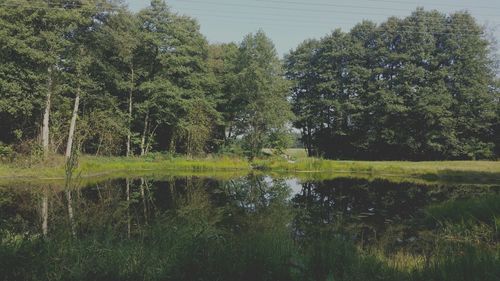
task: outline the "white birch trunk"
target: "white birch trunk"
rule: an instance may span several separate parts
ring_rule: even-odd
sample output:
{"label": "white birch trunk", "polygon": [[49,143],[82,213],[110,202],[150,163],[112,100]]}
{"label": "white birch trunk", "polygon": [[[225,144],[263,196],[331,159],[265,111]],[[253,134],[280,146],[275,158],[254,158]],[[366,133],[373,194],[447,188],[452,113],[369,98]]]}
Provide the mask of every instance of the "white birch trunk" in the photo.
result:
{"label": "white birch trunk", "polygon": [[66,151],[66,155],[65,153],[66,158],[70,158],[71,156],[74,138],[74,134],[76,126],[76,122],[78,115],[79,104],[80,98],[80,89],[78,86],[77,93],[75,99],[74,107],[71,120],[70,127],[67,144]]}
{"label": "white birch trunk", "polygon": [[43,151],[44,153],[44,157],[47,157],[49,153],[49,130],[50,130],[49,126],[51,107],[52,84],[52,71],[50,67],[49,66],[48,71],[47,90],[46,103],[43,118],[42,130],[41,134]]}
{"label": "white birch trunk", "polygon": [[147,112],[145,118],[144,124],[144,128],[141,140],[141,156],[144,156],[146,153],[146,141],[148,129],[149,123],[149,112]]}
{"label": "white birch trunk", "polygon": [[128,158],[131,154],[131,135],[132,127],[131,129],[132,123],[132,111],[133,101],[134,81],[134,71],[132,66],[131,68],[131,85],[129,94],[128,113],[128,121],[129,131],[127,135],[127,140],[126,155]]}

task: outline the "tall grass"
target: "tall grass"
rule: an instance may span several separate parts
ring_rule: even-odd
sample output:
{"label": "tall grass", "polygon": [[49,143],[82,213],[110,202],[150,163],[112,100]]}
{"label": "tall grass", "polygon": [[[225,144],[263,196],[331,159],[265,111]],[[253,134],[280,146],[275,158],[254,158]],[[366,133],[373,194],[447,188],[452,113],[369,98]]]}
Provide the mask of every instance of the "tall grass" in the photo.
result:
{"label": "tall grass", "polygon": [[338,237],[326,237],[316,240],[310,244],[300,246],[283,232],[264,232],[241,236],[222,234],[213,236],[206,233],[194,233],[190,227],[174,227],[167,224],[147,230],[143,235],[129,239],[105,238],[101,236],[90,236],[78,239],[62,238],[45,240],[39,237],[23,238],[4,238],[0,247],[0,280],[208,280],[332,280],[359,281],[382,280],[386,281],[423,280],[477,281],[499,280],[500,272],[500,252],[467,245],[459,247],[451,247],[440,251],[428,262],[414,266],[414,258],[399,256],[397,261],[393,261],[394,257],[387,257],[383,259],[359,250],[349,241]]}

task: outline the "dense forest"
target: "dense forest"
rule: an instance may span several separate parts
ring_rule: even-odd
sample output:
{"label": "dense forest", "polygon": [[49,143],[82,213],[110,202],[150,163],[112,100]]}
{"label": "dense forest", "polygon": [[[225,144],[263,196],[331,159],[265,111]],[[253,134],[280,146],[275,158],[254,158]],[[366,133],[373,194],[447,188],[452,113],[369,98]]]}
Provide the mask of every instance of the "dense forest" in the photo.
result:
{"label": "dense forest", "polygon": [[300,130],[302,142],[310,155],[338,159],[403,159],[407,160],[446,159],[492,159],[500,156],[500,86],[493,42],[486,36],[487,32],[465,11],[449,15],[418,9],[406,19],[392,18],[381,24],[361,22],[348,33],[337,30],[319,40],[306,40],[281,61],[271,40],[261,31],[245,36],[240,43],[209,44],[195,19],[172,12],[163,0],[152,0],[149,7],[134,14],[118,1],[104,0],[0,0],[0,155],[26,154],[42,157],[53,154],[70,154],[74,149],[86,154],[131,156],[159,152],[199,155],[210,153],[231,153],[255,157],[265,148],[283,149],[290,145],[294,131]]}

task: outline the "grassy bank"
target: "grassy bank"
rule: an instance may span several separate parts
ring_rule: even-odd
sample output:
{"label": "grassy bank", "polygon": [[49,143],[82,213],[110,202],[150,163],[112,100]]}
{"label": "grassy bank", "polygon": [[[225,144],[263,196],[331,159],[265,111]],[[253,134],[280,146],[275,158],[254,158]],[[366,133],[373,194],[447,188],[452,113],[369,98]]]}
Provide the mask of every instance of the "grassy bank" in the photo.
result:
{"label": "grassy bank", "polygon": [[489,183],[500,182],[500,161],[442,161],[420,162],[396,161],[344,161],[328,160],[312,158],[301,158],[295,161],[285,161],[276,159],[260,160],[255,162],[256,165],[265,169],[276,172],[297,173],[312,173],[316,172],[331,173],[360,173],[368,175],[375,175],[383,177],[410,177],[432,181],[440,180],[445,181],[467,182],[480,183]]}
{"label": "grassy bank", "polygon": [[[98,177],[113,174],[123,175],[125,173],[129,175],[139,175],[151,173],[153,171],[158,171],[173,170],[181,172],[239,171],[244,170],[250,170],[251,167],[248,161],[242,159],[222,157],[197,159],[179,158],[168,158],[164,157],[154,158],[97,157],[87,156],[83,156],[78,159],[78,167],[75,173],[85,177]],[[0,164],[0,178],[29,179],[64,179],[65,169],[64,157],[55,157],[46,162],[33,165],[29,167],[23,167],[17,163],[9,164]]]}
{"label": "grassy bank", "polygon": [[[103,157],[83,156],[79,158],[77,172],[82,178],[116,175],[138,175],[149,174],[153,171],[157,173],[187,172],[210,173],[228,172],[244,174],[257,170],[272,173],[291,175],[301,178],[316,178],[323,179],[327,177],[344,176],[351,174],[369,175],[375,177],[395,177],[404,178],[408,177],[432,181],[447,181],[481,183],[491,183],[500,182],[500,161],[446,161],[424,162],[384,161],[340,161],[301,157],[291,161],[276,157],[257,160],[250,162],[242,158],[212,157],[193,159],[182,157],[166,157],[162,156],[146,158]],[[8,164],[0,164],[0,179],[4,180],[60,179],[64,178],[64,157],[55,157],[46,162],[27,166],[23,166],[18,163]]]}

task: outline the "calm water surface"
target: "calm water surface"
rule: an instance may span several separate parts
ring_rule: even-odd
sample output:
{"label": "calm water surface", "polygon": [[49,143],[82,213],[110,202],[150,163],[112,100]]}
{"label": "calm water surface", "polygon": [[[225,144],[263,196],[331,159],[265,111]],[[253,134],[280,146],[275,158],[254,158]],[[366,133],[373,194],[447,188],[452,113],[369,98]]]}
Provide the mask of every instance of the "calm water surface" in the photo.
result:
{"label": "calm water surface", "polygon": [[[12,280],[18,276],[29,279],[22,264],[29,263],[35,277],[40,272],[51,275],[41,280],[69,280],[70,276],[82,280],[227,280],[234,278],[242,280],[261,280],[262,276],[273,276],[271,280],[291,280],[293,270],[317,280],[326,280],[332,267],[320,266],[330,253],[338,251],[344,245],[354,245],[355,249],[369,253],[376,251],[388,256],[405,253],[411,256],[430,257],[444,238],[455,241],[471,235],[473,241],[496,246],[500,236],[493,226],[500,223],[496,216],[500,209],[500,185],[488,185],[429,183],[341,177],[329,180],[302,180],[291,177],[273,177],[262,175],[251,175],[235,177],[166,176],[159,177],[132,177],[100,181],[89,184],[75,182],[70,189],[56,183],[39,184],[11,183],[0,188],[0,237],[4,247],[0,247],[0,262],[4,267],[2,272]],[[443,226],[458,224],[466,219],[473,219],[474,227],[466,232]],[[316,263],[309,258],[295,258],[305,249],[310,249],[313,244],[309,257],[325,249]],[[338,272],[336,276],[343,276],[341,267]],[[114,279],[118,275],[123,275],[123,279]],[[37,264],[41,259],[49,262]],[[347,247],[342,251],[354,251]]]}
{"label": "calm water surface", "polygon": [[[160,181],[153,178],[127,178],[108,180],[69,190],[57,184],[35,185],[24,184],[1,188],[0,210],[1,228],[10,232],[46,235],[64,230],[71,231],[80,237],[104,227],[114,230],[107,233],[122,237],[129,237],[141,232],[143,228],[156,223],[157,218],[167,214],[175,217],[183,214],[185,208],[208,208],[219,216],[216,226],[226,230],[235,231],[256,215],[272,224],[287,225],[291,235],[298,240],[307,239],[322,233],[346,233],[350,239],[361,245],[391,242],[393,246],[413,244],[422,244],[421,231],[431,229],[434,222],[431,210],[439,209],[440,204],[447,204],[495,196],[500,193],[500,185],[421,184],[408,182],[393,182],[381,179],[369,180],[345,177],[331,180],[306,181],[293,178],[274,178],[267,176],[250,175],[243,177],[221,180],[205,177],[164,177]],[[271,216],[276,209],[287,214],[282,216]]]}

